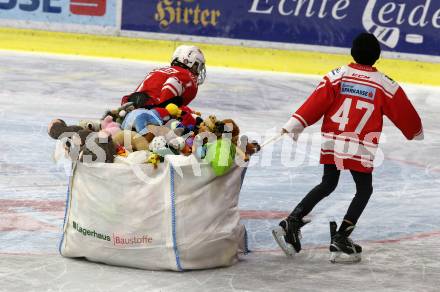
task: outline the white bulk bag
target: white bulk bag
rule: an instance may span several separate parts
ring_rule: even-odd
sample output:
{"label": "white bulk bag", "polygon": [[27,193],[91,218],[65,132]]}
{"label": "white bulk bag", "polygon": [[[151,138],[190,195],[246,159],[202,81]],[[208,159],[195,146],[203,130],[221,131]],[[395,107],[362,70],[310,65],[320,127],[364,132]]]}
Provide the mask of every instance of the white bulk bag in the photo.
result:
{"label": "white bulk bag", "polygon": [[84,257],[88,260],[107,264],[155,270],[169,269],[178,271],[228,266],[235,263],[240,249],[245,249],[245,228],[239,221],[238,202],[244,168],[235,166],[224,176],[216,177],[208,164],[195,162],[195,157],[175,156],[170,155],[156,169],[146,164],[135,165],[100,163],[78,163],[74,165],[68,193],[63,237],[60,244],[60,253],[66,257]]}

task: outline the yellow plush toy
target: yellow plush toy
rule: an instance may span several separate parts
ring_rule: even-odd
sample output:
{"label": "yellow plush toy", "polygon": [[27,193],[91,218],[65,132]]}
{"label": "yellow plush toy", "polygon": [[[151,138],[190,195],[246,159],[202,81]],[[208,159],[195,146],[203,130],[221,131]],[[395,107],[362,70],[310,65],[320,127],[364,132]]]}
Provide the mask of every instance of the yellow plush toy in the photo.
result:
{"label": "yellow plush toy", "polygon": [[158,154],[154,153],[152,153],[149,157],[147,161],[147,163],[152,164],[155,169],[157,169],[158,165],[160,162],[160,156]]}
{"label": "yellow plush toy", "polygon": [[172,103],[169,103],[165,108],[172,117],[179,118],[181,115],[182,114],[182,110],[179,109],[178,106]]}

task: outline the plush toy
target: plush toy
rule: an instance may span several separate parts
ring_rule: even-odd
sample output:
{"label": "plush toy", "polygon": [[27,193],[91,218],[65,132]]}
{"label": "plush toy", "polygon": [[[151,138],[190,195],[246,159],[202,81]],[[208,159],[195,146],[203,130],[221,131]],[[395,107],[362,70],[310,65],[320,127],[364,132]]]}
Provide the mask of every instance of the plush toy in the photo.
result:
{"label": "plush toy", "polygon": [[155,153],[153,153],[148,157],[147,162],[148,163],[153,165],[156,170],[158,166],[158,165],[161,161],[161,157],[157,154]]}
{"label": "plush toy", "polygon": [[127,151],[125,147],[121,145],[117,145],[116,148],[116,155],[118,156],[127,157],[130,152]]}
{"label": "plush toy", "polygon": [[150,125],[147,128],[149,133],[154,137],[152,138],[156,137],[163,136],[163,137],[167,135],[171,132],[170,128],[166,126],[162,126]]}
{"label": "plush toy", "polygon": [[239,157],[245,161],[249,161],[250,157],[248,154],[239,147],[238,146],[238,142],[239,138],[240,130],[236,123],[231,119],[225,119],[221,121],[223,129],[221,129],[222,134],[222,138],[227,138],[231,140],[232,144],[236,146],[236,153]]}
{"label": "plush toy", "polygon": [[172,103],[169,103],[165,108],[172,118],[179,118],[181,116],[182,112],[182,110],[176,105]]}
{"label": "plush toy", "polygon": [[229,135],[231,138],[233,144],[237,145],[239,137],[240,131],[240,130],[236,123],[231,119],[225,119],[223,120],[222,121],[223,125],[223,129],[222,134],[229,134]]}
{"label": "plush toy", "polygon": [[[241,136],[240,139],[241,143],[240,144],[239,148],[242,149],[242,146],[241,145],[245,145],[245,154],[249,157],[254,154],[255,154],[261,150],[261,146],[255,141],[249,141],[247,136]],[[245,161],[247,161],[246,159]]]}
{"label": "plush toy", "polygon": [[214,116],[211,115],[200,124],[199,130],[199,134],[208,131],[214,134],[216,138],[214,142],[210,142],[206,137],[201,143],[199,135],[196,143],[199,147],[194,148],[195,156],[203,158],[210,163],[212,169],[216,176],[220,176],[225,174],[232,167],[234,163],[236,151],[236,146],[232,141],[233,136],[232,131],[235,135],[238,128],[235,123],[231,120],[220,121]]}
{"label": "plush toy", "polygon": [[97,132],[101,130],[101,121],[99,120],[80,120],[79,125],[81,127],[85,129],[91,130],[92,131]]}
{"label": "plush toy", "polygon": [[116,146],[124,146],[126,150],[130,152],[144,150],[148,150],[149,144],[145,137],[144,137],[137,133],[133,131],[126,130],[122,130],[122,131],[117,132],[112,138]]}
{"label": "plush toy", "polygon": [[184,148],[186,144],[185,142],[185,138],[181,137],[177,136],[179,137],[174,138],[167,142],[168,145],[179,152]]}
{"label": "plush toy", "polygon": [[153,139],[149,146],[149,150],[153,152],[157,153],[157,151],[166,147],[167,147],[167,143],[164,137],[162,136],[158,136]]}
{"label": "plush toy", "polygon": [[214,115],[209,115],[208,118],[203,121],[203,122],[208,128],[212,133],[215,129],[216,124],[218,121],[216,116]]}
{"label": "plush toy", "polygon": [[[151,125],[147,126],[148,132],[144,137],[146,137],[150,142],[152,141],[154,137],[164,137],[167,142],[167,144],[178,137],[184,137],[184,139],[193,135],[193,132],[189,132],[184,135],[183,134],[183,128],[179,128],[179,127],[173,129],[173,121],[170,121],[170,122],[163,126],[159,126]],[[178,123],[180,122],[175,121]]]}
{"label": "plush toy", "polygon": [[206,155],[204,159],[210,163],[212,169],[216,176],[221,176],[228,172],[233,165],[236,152],[236,146],[232,143],[230,139],[217,139],[215,142],[207,144],[207,150]]}
{"label": "plush toy", "polygon": [[120,124],[113,121],[113,117],[109,115],[110,116],[106,116],[101,122],[101,130],[105,132],[111,136],[113,136],[122,130],[121,129]]}
{"label": "plush toy", "polygon": [[158,136],[153,139],[149,146],[149,150],[154,153],[158,154],[159,156],[163,157],[166,155],[173,155],[176,153],[173,153],[169,147],[168,147],[166,139],[162,136]]}
{"label": "plush toy", "polygon": [[[86,162],[112,162],[116,153],[116,149],[111,137],[110,138],[106,132],[94,132],[88,129],[85,129],[79,126],[68,126],[62,119],[54,119],[48,126],[48,135],[54,139],[63,140],[66,152],[72,161],[78,160]],[[104,157],[99,157],[97,156],[104,152]],[[102,161],[97,160],[102,159]]]}
{"label": "plush toy", "polygon": [[215,132],[216,124],[218,121],[216,117],[217,116],[211,115],[206,119],[204,119],[199,125],[198,130],[199,134],[201,132]]}
{"label": "plush toy", "polygon": [[[194,111],[187,106],[181,106],[180,109],[180,114],[178,118],[178,119],[186,130],[185,131],[185,132],[194,131],[194,130],[197,126],[199,124],[204,121],[200,118],[200,113]],[[195,114],[197,113],[198,115]]]}
{"label": "plush toy", "polygon": [[195,138],[193,134],[191,135],[185,139],[185,143],[182,149],[180,150],[182,155],[188,156],[188,155],[192,154],[192,147],[194,143],[194,138]]}
{"label": "plush toy", "polygon": [[[236,151],[238,156],[245,161],[250,161],[250,156],[260,151],[260,147],[258,143],[254,141],[249,144],[248,138],[245,136],[240,137],[240,130],[236,123],[231,119],[225,119],[221,121],[224,125],[223,134],[222,136],[228,135],[231,139],[231,142],[237,147]],[[240,140],[240,144],[238,144],[239,138]]]}
{"label": "plush toy", "polygon": [[185,145],[181,150],[181,154],[187,156],[191,155],[192,153],[192,147],[187,144],[185,144]]}
{"label": "plush toy", "polygon": [[[179,122],[177,120],[181,113],[181,110],[174,104],[169,104],[164,108],[158,107],[150,109],[143,109],[139,108],[132,111],[127,115],[122,124],[122,128],[128,130],[134,130],[142,135],[146,135],[148,132],[148,127],[152,125],[159,126],[177,121],[172,125],[176,128],[182,127],[184,126],[179,126]],[[184,130],[182,128],[182,133]]]}
{"label": "plush toy", "polygon": [[233,166],[235,159],[236,154],[245,161],[249,161],[251,155],[259,151],[259,147],[258,143],[248,143],[247,137],[245,141],[240,140],[240,145],[238,145],[240,134],[240,130],[236,123],[231,119],[227,119],[219,121],[212,116],[201,124],[201,130],[200,135],[204,131],[209,131],[214,134],[217,139],[213,142],[207,141],[209,139],[205,138],[201,141],[201,136],[196,136],[196,140],[194,141],[193,152],[198,158],[203,158],[209,162],[215,174],[219,176],[224,174]]}
{"label": "plush toy", "polygon": [[207,153],[208,144],[208,140],[210,140],[206,137],[202,137],[199,133],[197,136],[195,136],[191,149],[191,153],[197,158],[201,160],[205,158]]}
{"label": "plush toy", "polygon": [[117,109],[111,110],[106,111],[103,117],[104,120],[106,116],[111,116],[116,123],[122,124],[123,120],[128,113],[135,109],[133,102],[127,102]]}
{"label": "plush toy", "polygon": [[[218,120],[215,115],[211,115],[198,125],[198,129],[197,133],[198,133],[193,142],[192,148],[192,152],[197,158],[202,159],[207,155],[208,148],[208,144],[211,144],[215,142],[207,143],[213,139],[217,140],[221,140],[224,130],[224,123]],[[210,159],[214,159],[212,158],[216,156],[211,153]]]}
{"label": "plush toy", "polygon": [[67,138],[67,135],[72,136],[70,133],[76,133],[80,135],[85,138],[92,132],[91,130],[87,130],[80,126],[73,125],[71,126],[67,126],[67,125],[63,120],[59,119],[54,119],[49,123],[48,128],[48,133],[51,138],[56,139],[60,139],[60,138],[64,133]]}

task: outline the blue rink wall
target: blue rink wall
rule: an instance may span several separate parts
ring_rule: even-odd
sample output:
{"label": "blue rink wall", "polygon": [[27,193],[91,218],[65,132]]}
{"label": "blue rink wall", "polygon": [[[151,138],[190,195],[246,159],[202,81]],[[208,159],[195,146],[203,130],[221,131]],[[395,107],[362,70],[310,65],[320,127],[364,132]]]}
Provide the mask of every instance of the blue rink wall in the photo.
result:
{"label": "blue rink wall", "polygon": [[440,56],[440,1],[426,0],[394,0],[300,0],[296,1],[274,0],[203,0],[112,0],[1,0],[0,5],[0,25],[6,26],[95,33],[148,37],[185,40],[185,37],[203,41],[205,39],[215,43],[250,44],[263,47],[268,46],[277,48],[296,47],[303,49],[326,51],[330,48],[349,48],[354,36],[362,31],[368,31],[375,34],[382,44],[383,49],[398,57],[402,54]]}
{"label": "blue rink wall", "polygon": [[[0,0],[0,20],[4,21],[7,20],[29,21],[47,25],[48,27],[59,28],[63,30],[60,24],[66,24],[83,25],[101,27],[117,27],[117,16],[120,10],[118,6],[118,1],[98,0]],[[36,23],[28,23],[30,29]]]}

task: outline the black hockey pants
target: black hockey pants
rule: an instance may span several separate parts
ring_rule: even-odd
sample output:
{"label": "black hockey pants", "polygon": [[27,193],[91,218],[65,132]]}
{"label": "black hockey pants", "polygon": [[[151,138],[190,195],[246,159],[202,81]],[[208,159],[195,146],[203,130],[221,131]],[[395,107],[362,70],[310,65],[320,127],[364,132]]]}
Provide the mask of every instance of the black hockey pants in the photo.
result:
{"label": "black hockey pants", "polygon": [[[331,194],[336,189],[340,175],[340,170],[337,169],[335,165],[324,165],[324,172],[321,183],[311,190],[295,208],[289,216],[290,217],[302,218],[306,215],[311,212],[314,207],[324,198]],[[356,185],[356,193],[350,205],[344,218],[354,225],[356,224],[366,206],[373,191],[372,182],[372,173],[364,173],[350,170],[350,171]]]}

